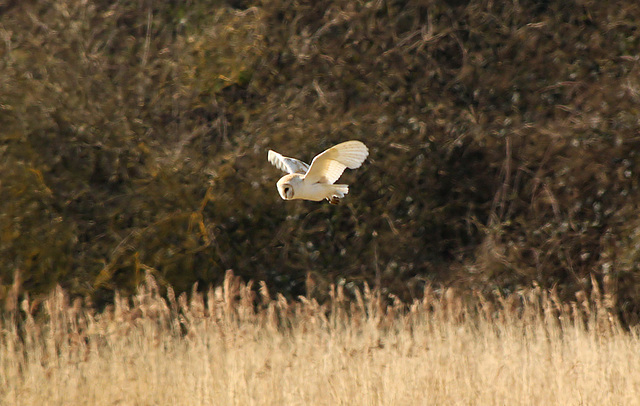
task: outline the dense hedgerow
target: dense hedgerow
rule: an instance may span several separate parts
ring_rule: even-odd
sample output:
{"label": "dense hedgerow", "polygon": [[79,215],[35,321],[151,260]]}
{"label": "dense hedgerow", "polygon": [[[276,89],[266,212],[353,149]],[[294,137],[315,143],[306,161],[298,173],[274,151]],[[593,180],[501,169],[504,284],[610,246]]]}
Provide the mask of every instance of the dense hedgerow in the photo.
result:
{"label": "dense hedgerow", "polygon": [[[20,270],[26,290],[45,291],[58,282],[74,293],[109,300],[113,288],[134,289],[146,269],[181,291],[195,283],[219,283],[228,268],[245,278],[263,279],[287,295],[301,294],[309,272],[324,291],[334,281],[370,282],[406,298],[420,294],[426,281],[510,291],[536,283],[547,288],[555,285],[569,297],[588,285],[591,273],[618,285],[620,309],[633,314],[637,305],[640,234],[637,214],[640,112],[639,6],[635,1],[603,2],[361,1],[284,1],[94,2],[69,0],[52,2],[15,2],[0,9],[0,154],[0,275],[6,291],[15,270]],[[307,202],[281,202],[273,186],[281,174],[265,161],[267,148],[309,160],[322,149],[346,139],[361,139],[371,148],[370,158],[361,169],[344,174],[345,182],[353,184],[349,197],[338,207]]]}

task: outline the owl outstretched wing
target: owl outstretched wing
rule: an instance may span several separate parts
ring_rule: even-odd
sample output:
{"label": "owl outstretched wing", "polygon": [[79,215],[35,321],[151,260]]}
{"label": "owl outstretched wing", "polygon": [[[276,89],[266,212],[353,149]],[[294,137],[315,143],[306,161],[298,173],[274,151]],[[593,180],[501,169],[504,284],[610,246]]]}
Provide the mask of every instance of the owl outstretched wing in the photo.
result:
{"label": "owl outstretched wing", "polygon": [[361,141],[347,141],[330,148],[315,157],[312,162],[310,167],[306,173],[304,180],[311,183],[323,183],[332,184],[336,182],[342,174],[346,168],[353,169],[360,167],[369,154],[368,149]]}
{"label": "owl outstretched wing", "polygon": [[299,160],[293,158],[285,157],[278,153],[272,150],[268,150],[268,158],[269,162],[279,169],[290,174],[297,173],[306,174],[309,168],[309,165]]}

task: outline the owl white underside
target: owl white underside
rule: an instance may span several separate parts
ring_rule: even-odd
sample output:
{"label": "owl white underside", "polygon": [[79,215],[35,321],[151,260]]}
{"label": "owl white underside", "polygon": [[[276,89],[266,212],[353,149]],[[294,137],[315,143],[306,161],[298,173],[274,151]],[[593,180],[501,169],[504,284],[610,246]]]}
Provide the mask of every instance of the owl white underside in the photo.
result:
{"label": "owl white underside", "polygon": [[274,166],[288,173],[277,182],[277,186],[279,193],[284,200],[292,200],[299,199],[315,201],[326,199],[333,203],[344,197],[349,191],[349,186],[344,184],[334,184],[342,174],[346,168],[354,169],[360,167],[368,155],[368,148],[361,141],[347,141],[328,149],[315,157],[310,166],[303,162],[293,158],[285,157],[269,149],[268,159]]}
{"label": "owl white underside", "polygon": [[281,197],[285,200],[293,200],[297,199],[315,201],[320,201],[326,199],[331,201],[334,198],[342,198],[349,192],[349,186],[345,184],[310,183],[304,181],[304,175],[297,173],[286,175],[277,182],[278,191],[284,190],[284,185],[288,184],[293,187],[293,194],[289,199],[281,192]]}

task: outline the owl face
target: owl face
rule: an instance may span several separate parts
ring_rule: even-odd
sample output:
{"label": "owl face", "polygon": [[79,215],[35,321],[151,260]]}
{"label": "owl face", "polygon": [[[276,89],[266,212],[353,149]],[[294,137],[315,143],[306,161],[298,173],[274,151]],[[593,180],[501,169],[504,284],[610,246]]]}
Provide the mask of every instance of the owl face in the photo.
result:
{"label": "owl face", "polygon": [[292,200],[294,195],[294,193],[293,186],[287,183],[280,185],[279,190],[279,192],[281,196],[284,200]]}
{"label": "owl face", "polygon": [[290,200],[294,199],[295,192],[294,187],[297,183],[300,183],[298,174],[289,174],[291,175],[286,175],[280,179],[277,183],[277,188],[282,199],[286,200]]}

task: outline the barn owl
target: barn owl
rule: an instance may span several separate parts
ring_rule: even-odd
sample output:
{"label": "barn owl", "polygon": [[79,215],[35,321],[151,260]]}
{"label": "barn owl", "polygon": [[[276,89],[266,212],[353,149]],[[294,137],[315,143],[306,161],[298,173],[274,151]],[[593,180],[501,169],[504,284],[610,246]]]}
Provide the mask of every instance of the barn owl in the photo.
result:
{"label": "barn owl", "polygon": [[286,157],[272,150],[268,150],[268,159],[274,166],[288,173],[277,182],[277,188],[282,199],[287,200],[301,199],[315,201],[326,199],[334,205],[349,192],[349,186],[345,184],[335,184],[346,168],[353,169],[360,167],[368,155],[368,148],[360,141],[347,141],[334,146],[317,155],[309,165],[297,159]]}

